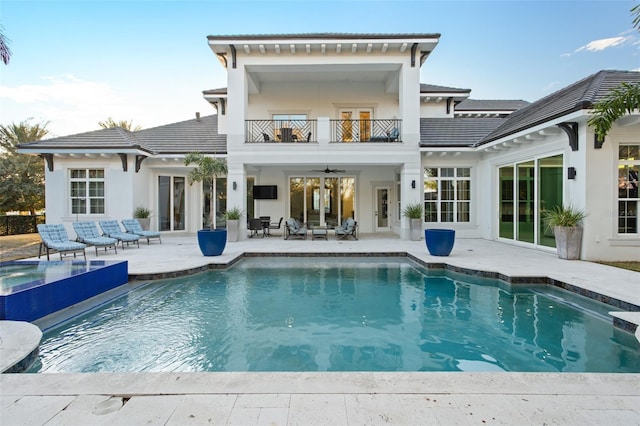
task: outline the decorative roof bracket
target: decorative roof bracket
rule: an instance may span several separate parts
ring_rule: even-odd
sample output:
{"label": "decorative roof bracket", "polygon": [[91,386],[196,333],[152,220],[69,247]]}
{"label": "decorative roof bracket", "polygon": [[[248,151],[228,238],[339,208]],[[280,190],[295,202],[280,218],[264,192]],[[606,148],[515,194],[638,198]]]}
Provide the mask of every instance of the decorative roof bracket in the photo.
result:
{"label": "decorative roof bracket", "polygon": [[230,45],[231,52],[232,56],[232,68],[235,69],[236,67],[236,49],[234,45]]}
{"label": "decorative roof bracket", "polygon": [[574,151],[578,151],[578,122],[566,122],[564,123],[560,123],[556,125],[563,130],[567,135],[569,139],[569,144],[573,152]]}
{"label": "decorative roof bracket", "polygon": [[142,155],[136,155],[135,164],[135,171],[136,173],[139,172],[141,165],[142,161],[147,158],[146,156]]}
{"label": "decorative roof bracket", "polygon": [[118,153],[119,158],[120,157],[122,164],[123,171],[126,172],[128,171],[127,156],[127,154],[122,153]]}
{"label": "decorative roof bracket", "polygon": [[224,98],[220,98],[221,115],[225,115],[226,111],[225,105],[226,107],[226,102]]}
{"label": "decorative roof bracket", "polygon": [[226,57],[226,53],[216,53],[216,55],[224,61],[224,64],[225,68],[228,68],[227,58]]}
{"label": "decorative roof bracket", "polygon": [[46,161],[49,173],[54,171],[54,167],[53,154],[49,153],[42,153],[44,154],[39,154],[39,157],[43,158]]}
{"label": "decorative roof bracket", "polygon": [[411,67],[415,67],[416,51],[417,51],[418,43],[414,43],[411,48]]}
{"label": "decorative roof bracket", "polygon": [[605,138],[599,138],[597,134],[594,134],[594,149],[601,149],[605,141]]}
{"label": "decorative roof bracket", "polygon": [[446,103],[446,113],[449,114],[451,109],[451,104],[453,99],[452,97],[448,97]]}

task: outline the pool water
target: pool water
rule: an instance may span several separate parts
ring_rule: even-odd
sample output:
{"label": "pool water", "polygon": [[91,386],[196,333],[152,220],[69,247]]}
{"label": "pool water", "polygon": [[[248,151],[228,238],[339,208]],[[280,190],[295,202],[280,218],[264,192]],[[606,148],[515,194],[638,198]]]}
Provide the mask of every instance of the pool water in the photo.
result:
{"label": "pool water", "polygon": [[8,262],[0,264],[0,294],[10,294],[19,290],[29,287],[46,284],[65,278],[96,269],[95,262],[88,262],[84,261],[20,261]]}
{"label": "pool water", "polygon": [[510,371],[553,372],[640,372],[639,344],[633,335],[613,327],[607,306],[549,286],[511,287],[502,282],[423,268],[405,258],[298,258],[247,258],[229,269],[148,283],[85,314],[73,318],[45,332],[40,349],[40,360],[31,372],[248,371]]}

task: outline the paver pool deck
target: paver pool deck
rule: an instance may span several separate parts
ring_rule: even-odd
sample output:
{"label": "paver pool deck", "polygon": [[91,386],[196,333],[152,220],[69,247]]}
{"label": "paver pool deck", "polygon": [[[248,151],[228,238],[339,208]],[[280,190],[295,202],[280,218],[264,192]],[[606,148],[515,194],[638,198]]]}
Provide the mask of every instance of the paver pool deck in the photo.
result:
{"label": "paver pool deck", "polygon": [[[242,373],[178,373],[4,374],[0,376],[0,424],[57,425],[219,424],[262,425],[489,424],[640,425],[640,374],[554,373],[474,373],[470,372],[424,373]],[[163,236],[163,244],[153,243],[99,255],[100,260],[128,260],[130,275],[142,277],[160,273],[170,275],[179,271],[200,269],[211,263],[229,263],[246,253],[338,254],[345,253],[408,253],[428,263],[445,263],[455,267],[485,271],[520,277],[542,276],[636,305],[640,305],[640,273],[587,262],[559,260],[555,254],[502,243],[476,239],[458,239],[450,256],[445,258],[429,256],[423,241],[404,241],[389,235],[364,235],[357,241],[337,240],[330,233],[329,240],[304,240],[284,241],[282,237],[256,238],[228,244],[223,256],[208,258],[201,256],[194,235]],[[638,323],[638,313],[624,315],[628,321]],[[95,259],[94,250],[87,250],[88,259]]]}

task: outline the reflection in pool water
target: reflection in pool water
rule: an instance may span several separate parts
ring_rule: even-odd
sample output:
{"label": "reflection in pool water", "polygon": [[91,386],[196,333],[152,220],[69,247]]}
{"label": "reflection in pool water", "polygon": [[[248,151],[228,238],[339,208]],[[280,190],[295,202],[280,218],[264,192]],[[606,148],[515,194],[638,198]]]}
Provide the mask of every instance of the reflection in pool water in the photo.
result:
{"label": "reflection in pool water", "polygon": [[44,372],[153,371],[497,371],[640,372],[639,344],[631,334],[614,328],[606,313],[611,307],[547,286],[512,287],[494,280],[438,271],[428,271],[403,258],[251,258],[225,271],[213,271],[183,278],[153,282],[44,334],[40,365],[35,370]]}

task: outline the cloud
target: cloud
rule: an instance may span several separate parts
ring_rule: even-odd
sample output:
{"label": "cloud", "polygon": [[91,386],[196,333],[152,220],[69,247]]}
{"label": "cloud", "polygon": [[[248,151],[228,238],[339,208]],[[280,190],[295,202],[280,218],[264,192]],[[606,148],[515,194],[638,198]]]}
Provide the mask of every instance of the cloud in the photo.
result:
{"label": "cloud", "polygon": [[587,51],[594,52],[601,51],[606,49],[623,45],[627,42],[632,40],[632,37],[618,36],[620,37],[613,37],[604,39],[594,40],[583,46],[578,48],[575,52]]}
{"label": "cloud", "polygon": [[141,124],[137,118],[142,109],[133,105],[126,95],[121,94],[107,83],[83,80],[72,75],[42,77],[42,84],[27,84],[14,87],[0,86],[0,101],[7,106],[7,111],[12,110],[14,117],[6,117],[19,121],[29,117],[43,117],[44,121],[51,122],[48,127],[53,135],[63,135],[99,129],[97,122],[104,120],[110,116],[117,120],[136,118],[135,124]]}

